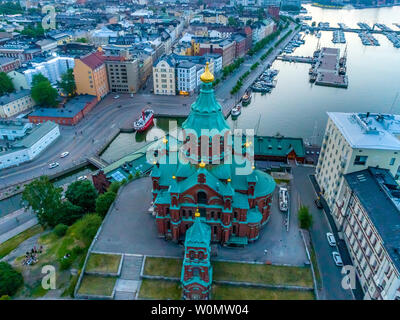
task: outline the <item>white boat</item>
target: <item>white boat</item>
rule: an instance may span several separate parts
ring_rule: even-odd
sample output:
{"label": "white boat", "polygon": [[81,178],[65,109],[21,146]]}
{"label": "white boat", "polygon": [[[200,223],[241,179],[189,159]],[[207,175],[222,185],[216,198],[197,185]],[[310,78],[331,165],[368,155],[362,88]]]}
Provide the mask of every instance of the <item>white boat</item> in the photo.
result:
{"label": "white boat", "polygon": [[233,109],[232,107],[231,114],[231,115],[235,117],[240,115],[241,113],[241,109],[240,105],[236,105]]}
{"label": "white boat", "polygon": [[279,190],[279,209],[283,212],[287,212],[288,210],[288,192],[287,188],[283,187],[280,187]]}

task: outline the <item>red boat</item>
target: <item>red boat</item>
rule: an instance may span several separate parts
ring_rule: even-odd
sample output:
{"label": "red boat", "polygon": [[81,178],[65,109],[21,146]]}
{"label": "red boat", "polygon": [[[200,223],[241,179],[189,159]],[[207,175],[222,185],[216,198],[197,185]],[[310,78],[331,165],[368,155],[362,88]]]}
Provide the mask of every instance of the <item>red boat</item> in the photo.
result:
{"label": "red boat", "polygon": [[142,113],[140,117],[134,122],[133,127],[136,131],[141,132],[145,131],[146,130],[153,125],[154,114],[153,110],[149,109],[144,109],[146,110],[142,110]]}

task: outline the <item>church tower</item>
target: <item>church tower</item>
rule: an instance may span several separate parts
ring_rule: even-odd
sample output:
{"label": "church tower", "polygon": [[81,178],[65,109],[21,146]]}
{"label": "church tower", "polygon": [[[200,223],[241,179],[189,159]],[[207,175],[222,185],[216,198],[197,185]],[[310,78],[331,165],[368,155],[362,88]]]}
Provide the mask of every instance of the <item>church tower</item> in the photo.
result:
{"label": "church tower", "polygon": [[195,216],[195,220],[192,226],[186,231],[185,246],[185,251],[181,276],[181,281],[183,288],[183,298],[193,300],[205,300],[209,298],[212,280],[212,267],[210,261],[210,253],[211,229],[207,224],[203,222],[204,218],[200,218],[200,212],[196,209]]}
{"label": "church tower", "polygon": [[224,117],[221,106],[217,101],[214,94],[213,85],[214,78],[207,65],[201,77],[202,82],[199,96],[196,101],[192,104],[190,114],[182,126],[184,134],[177,153],[184,155],[186,161],[171,161],[174,155],[171,146],[173,142],[173,137],[166,137],[160,142],[161,148],[155,152],[158,156],[151,174],[153,185],[152,192],[158,235],[176,241],[183,240],[190,227],[198,220],[194,214],[198,212],[201,220],[210,230],[210,241],[225,244],[245,245],[258,239],[260,229],[268,222],[273,192],[276,184],[273,178],[266,173],[255,169],[254,159],[248,156],[252,147],[251,141],[247,141],[248,137],[238,137],[239,150],[234,150],[233,146],[236,136],[232,137],[229,126]]}

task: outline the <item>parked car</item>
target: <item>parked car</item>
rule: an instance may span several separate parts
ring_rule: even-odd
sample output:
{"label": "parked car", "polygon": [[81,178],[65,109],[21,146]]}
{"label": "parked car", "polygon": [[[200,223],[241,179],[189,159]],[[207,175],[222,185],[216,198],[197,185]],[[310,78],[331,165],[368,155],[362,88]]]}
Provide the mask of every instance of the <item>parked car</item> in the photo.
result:
{"label": "parked car", "polygon": [[113,97],[115,98],[113,99],[117,99],[121,96],[117,95]]}
{"label": "parked car", "polygon": [[332,233],[328,232],[327,234],[326,232],[326,235],[329,245],[333,247],[336,246],[336,241],[334,235]]}
{"label": "parked car", "polygon": [[323,207],[321,202],[320,199],[319,200],[318,198],[314,200],[315,204],[316,204],[317,208],[322,209]]}
{"label": "parked car", "polygon": [[335,252],[332,252],[333,259],[336,265],[339,266],[343,266],[343,264],[340,254],[338,252],[334,251]]}
{"label": "parked car", "polygon": [[87,176],[85,175],[81,176],[80,175],[77,179],[77,181],[82,181],[87,179]]}
{"label": "parked car", "polygon": [[60,165],[59,164],[58,162],[52,162],[54,163],[50,163],[49,166],[50,169],[54,168]]}
{"label": "parked car", "polygon": [[60,157],[63,158],[69,155],[70,154],[67,150],[66,152],[61,153]]}

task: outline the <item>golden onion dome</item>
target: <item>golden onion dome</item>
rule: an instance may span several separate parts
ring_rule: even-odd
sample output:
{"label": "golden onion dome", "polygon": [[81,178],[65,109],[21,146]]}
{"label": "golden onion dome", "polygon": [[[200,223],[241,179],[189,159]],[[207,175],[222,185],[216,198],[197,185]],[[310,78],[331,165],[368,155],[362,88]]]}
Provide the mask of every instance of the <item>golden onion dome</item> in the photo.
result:
{"label": "golden onion dome", "polygon": [[204,73],[200,76],[200,79],[205,83],[210,83],[214,81],[214,75],[210,72],[209,67],[209,62],[207,62],[206,65]]}
{"label": "golden onion dome", "polygon": [[196,208],[195,215],[196,218],[200,217],[200,213],[198,208]]}

